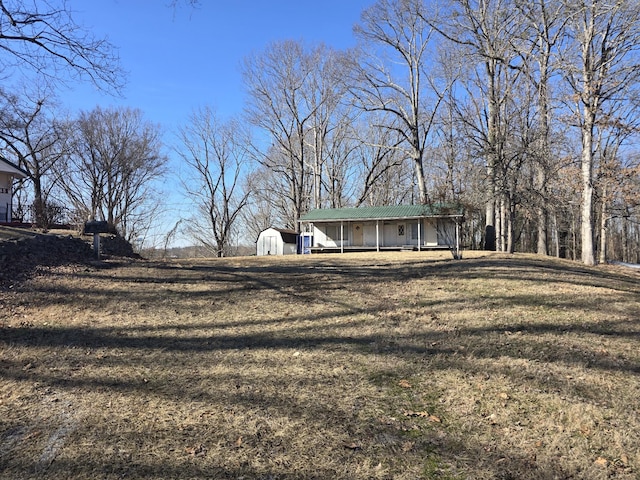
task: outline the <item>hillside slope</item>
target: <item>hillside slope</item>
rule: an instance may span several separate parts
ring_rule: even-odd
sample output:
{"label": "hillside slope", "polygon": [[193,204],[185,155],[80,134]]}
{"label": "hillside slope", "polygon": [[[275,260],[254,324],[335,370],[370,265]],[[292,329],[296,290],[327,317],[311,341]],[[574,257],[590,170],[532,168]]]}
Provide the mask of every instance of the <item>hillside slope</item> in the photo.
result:
{"label": "hillside slope", "polygon": [[[83,238],[67,233],[62,234],[42,233],[26,229],[0,226],[0,287],[5,287],[56,267],[76,265],[86,265],[95,264],[96,259],[90,237]],[[105,236],[101,241],[101,255],[111,255],[125,257],[135,257],[130,244],[118,236]]]}

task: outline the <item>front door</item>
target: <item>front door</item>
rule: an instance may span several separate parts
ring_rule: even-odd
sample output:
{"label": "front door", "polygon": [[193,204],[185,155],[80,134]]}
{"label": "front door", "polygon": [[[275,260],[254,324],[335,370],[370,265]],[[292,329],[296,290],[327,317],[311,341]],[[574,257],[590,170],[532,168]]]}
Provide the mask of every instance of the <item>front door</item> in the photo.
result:
{"label": "front door", "polygon": [[359,223],[355,223],[357,224],[353,224],[353,245],[358,246],[362,246],[363,244],[363,224]]}
{"label": "front door", "polygon": [[399,223],[397,227],[397,244],[400,246],[405,245],[409,242],[407,240],[406,229],[406,224],[402,223]]}

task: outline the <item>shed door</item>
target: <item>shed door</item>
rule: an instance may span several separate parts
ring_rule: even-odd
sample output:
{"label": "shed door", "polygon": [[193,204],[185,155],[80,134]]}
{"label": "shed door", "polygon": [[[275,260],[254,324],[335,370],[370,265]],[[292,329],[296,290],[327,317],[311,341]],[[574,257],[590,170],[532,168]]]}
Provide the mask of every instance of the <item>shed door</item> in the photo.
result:
{"label": "shed door", "polygon": [[277,236],[266,236],[262,238],[264,242],[263,245],[263,254],[268,255],[277,255]]}

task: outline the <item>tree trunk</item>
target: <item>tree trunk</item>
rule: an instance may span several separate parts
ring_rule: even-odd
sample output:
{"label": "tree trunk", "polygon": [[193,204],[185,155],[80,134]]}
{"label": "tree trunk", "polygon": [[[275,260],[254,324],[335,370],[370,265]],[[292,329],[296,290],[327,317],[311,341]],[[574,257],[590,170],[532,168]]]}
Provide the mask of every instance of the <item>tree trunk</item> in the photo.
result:
{"label": "tree trunk", "polygon": [[582,186],[581,211],[581,261],[587,265],[595,265],[595,260],[593,240],[593,178],[593,132],[594,124],[591,112],[585,106],[585,123],[582,128],[582,153],[581,164]]}
{"label": "tree trunk", "polygon": [[500,197],[500,210],[499,233],[498,231],[499,239],[499,249],[502,253],[507,251],[507,234],[508,230],[507,225],[508,214],[507,210],[508,210],[506,195],[502,194]]}
{"label": "tree trunk", "polygon": [[507,253],[515,253],[515,228],[516,208],[514,202],[509,197],[508,208],[508,214],[507,237]]}
{"label": "tree trunk", "polygon": [[561,257],[560,252],[560,237],[558,225],[557,212],[554,211],[552,218],[552,235],[553,247],[554,251],[553,253],[555,257],[559,258]]}
{"label": "tree trunk", "polygon": [[315,156],[314,161],[314,208],[318,209],[322,207],[321,196],[321,187],[322,183],[321,179],[322,175],[322,157],[323,153],[322,136],[318,134],[318,128],[317,126],[313,128],[314,140],[314,152]]}
{"label": "tree trunk", "polygon": [[536,170],[535,177],[538,198],[537,215],[537,241],[536,252],[541,255],[549,255],[549,239],[548,224],[549,220],[547,211],[548,207],[547,202],[547,177],[545,169],[545,165],[540,164],[543,162],[547,165],[548,159],[548,140],[543,137],[543,158],[537,161],[535,166]]}
{"label": "tree trunk", "polygon": [[488,245],[492,245],[493,248],[487,248],[487,250],[496,250],[500,236],[500,229],[495,227],[497,222],[495,206],[497,199],[496,195],[497,191],[496,184],[496,170],[498,162],[497,155],[497,139],[498,117],[498,109],[496,97],[496,66],[497,60],[493,59],[485,64],[489,86],[488,113],[487,124],[488,144],[487,173],[487,178],[488,182],[487,189],[488,196],[486,208],[486,229],[488,233],[492,229],[495,235],[493,239],[486,239]]}
{"label": "tree trunk", "polygon": [[31,178],[33,183],[34,197],[33,205],[34,213],[34,219],[37,227],[42,228],[48,228],[49,226],[45,214],[45,203],[43,197],[42,187],[41,182],[41,177],[38,175],[33,175]]}
{"label": "tree trunk", "polygon": [[490,200],[486,202],[485,233],[485,250],[494,251],[496,250],[496,234],[497,236],[495,225],[495,205],[493,195]]}
{"label": "tree trunk", "polygon": [[599,263],[605,264],[607,260],[606,251],[608,238],[607,237],[607,226],[606,203],[607,193],[606,186],[602,193],[601,215],[600,224],[600,240]]}
{"label": "tree trunk", "polygon": [[622,241],[622,262],[630,262],[631,255],[630,254],[629,243],[629,239],[628,222],[626,218],[622,218],[622,234],[623,232]]}
{"label": "tree trunk", "polygon": [[415,172],[417,180],[418,185],[419,199],[420,204],[428,204],[428,198],[426,188],[424,171],[423,160],[421,155],[417,150],[414,154],[414,159]]}

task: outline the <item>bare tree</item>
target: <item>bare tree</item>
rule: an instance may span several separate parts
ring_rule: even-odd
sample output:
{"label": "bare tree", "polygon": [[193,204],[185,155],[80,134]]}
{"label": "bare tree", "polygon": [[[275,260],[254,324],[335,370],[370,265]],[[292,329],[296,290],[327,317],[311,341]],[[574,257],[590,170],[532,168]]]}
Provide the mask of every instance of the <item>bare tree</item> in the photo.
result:
{"label": "bare tree", "polygon": [[0,68],[5,75],[18,71],[37,74],[41,78],[55,82],[66,82],[65,73],[71,78],[88,79],[97,86],[108,90],[121,88],[123,75],[119,65],[119,60],[114,48],[107,40],[97,37],[74,21],[71,10],[66,0],[57,1],[45,0],[1,0],[0,5]]}
{"label": "bare tree", "polygon": [[385,112],[398,120],[387,127],[396,130],[404,139],[403,148],[408,158],[412,160],[417,183],[420,203],[427,203],[429,199],[425,179],[425,148],[435,120],[438,107],[448,86],[439,86],[436,77],[430,73],[429,58],[433,41],[434,30],[426,19],[431,17],[433,12],[427,11],[425,2],[421,0],[380,0],[362,13],[362,23],[355,27],[355,34],[363,40],[363,55],[355,66],[355,75],[350,86],[357,105],[367,111]]}
{"label": "bare tree", "polygon": [[639,74],[637,53],[640,48],[640,5],[635,1],[628,2],[624,1],[604,2],[592,0],[566,1],[568,16],[568,39],[562,53],[564,77],[569,88],[567,103],[571,105],[581,133],[581,176],[582,186],[580,230],[582,262],[588,265],[595,265],[594,234],[594,183],[596,168],[596,156],[599,146],[595,141],[600,120],[609,116],[617,98],[635,96],[630,92],[638,87]]}
{"label": "bare tree", "polygon": [[[57,1],[43,0],[0,0],[0,69],[4,78],[27,77],[27,81],[50,86],[65,84],[74,80],[87,80],[103,90],[117,92],[122,87],[124,77],[115,48],[105,39],[97,37],[74,21],[71,9],[66,0]],[[2,111],[2,134],[7,147],[29,173],[33,185],[35,222],[43,227],[47,223],[46,190],[42,180],[60,152],[55,152],[56,134],[49,129],[53,124],[50,118],[44,121],[45,99],[48,104],[53,96],[12,95],[4,91],[3,95],[6,108]],[[45,122],[49,122],[49,127],[44,127]]]}
{"label": "bare tree", "polygon": [[56,169],[60,184],[66,197],[81,217],[99,218],[106,221],[110,227],[116,230],[126,239],[130,241],[138,237],[143,229],[147,229],[157,200],[152,183],[163,175],[167,157],[161,153],[162,146],[159,127],[144,120],[141,111],[127,108],[103,109],[99,107],[90,112],[82,112],[77,120],[69,125],[69,138],[68,153],[64,162],[60,162]]}
{"label": "bare tree", "polygon": [[[334,208],[342,205],[344,199],[342,190],[346,179],[343,170],[348,164],[350,147],[349,135],[354,113],[342,104],[346,91],[346,86],[344,82],[344,64],[341,53],[321,45],[308,52],[313,68],[310,72],[308,87],[301,91],[309,110],[312,114],[310,130],[306,136],[306,143],[312,156],[313,184],[313,208],[321,208],[327,203]],[[323,195],[326,191],[328,202],[323,202]]]}
{"label": "bare tree", "polygon": [[566,15],[561,0],[516,0],[515,5],[523,17],[528,33],[526,38],[530,40],[521,44],[521,55],[528,80],[534,85],[537,93],[537,110],[536,114],[539,133],[536,141],[536,145],[532,145],[532,153],[535,157],[534,168],[534,200],[537,213],[537,238],[536,249],[537,253],[547,255],[549,251],[549,194],[547,186],[551,173],[554,169],[552,131],[553,106],[552,101],[552,76],[559,71],[559,64],[554,60],[561,42],[565,36]]}
{"label": "bare tree", "polygon": [[247,117],[250,123],[266,132],[269,137],[269,143],[255,154],[260,163],[282,177],[286,184],[283,193],[287,200],[296,229],[299,216],[311,206],[320,207],[323,203],[322,197],[324,182],[325,162],[328,158],[336,165],[339,161],[340,149],[338,145],[342,143],[344,129],[340,126],[349,121],[349,116],[341,108],[340,101],[344,93],[343,79],[340,74],[343,63],[341,54],[321,45],[306,49],[300,42],[285,41],[272,44],[262,53],[248,57],[245,62],[243,74],[250,96],[247,111]]}
{"label": "bare tree", "polygon": [[239,216],[248,203],[249,192],[243,189],[242,181],[244,170],[248,165],[249,159],[247,150],[248,138],[243,135],[239,122],[233,121],[223,122],[218,119],[214,111],[207,107],[192,114],[189,125],[181,129],[180,137],[182,145],[178,151],[189,171],[183,181],[188,196],[193,199],[198,213],[190,219],[187,231],[199,244],[209,248],[219,257],[229,255],[235,226]]}
{"label": "bare tree", "polygon": [[243,74],[250,96],[247,112],[249,122],[268,133],[271,144],[267,151],[256,154],[262,164],[285,177],[287,181],[286,195],[289,199],[293,217],[297,220],[309,204],[309,198],[305,197],[305,191],[309,182],[308,176],[311,165],[305,139],[313,120],[315,105],[310,105],[304,100],[303,92],[308,89],[308,81],[314,66],[309,55],[305,54],[303,46],[297,42],[288,41],[270,45],[261,55],[246,58]]}
{"label": "bare tree", "polygon": [[355,138],[357,145],[353,152],[353,157],[357,159],[354,190],[355,206],[366,205],[372,206],[401,204],[410,201],[412,172],[399,146],[404,141],[404,137],[395,129],[391,129],[387,126],[393,123],[393,119],[382,119],[384,113],[371,113],[360,119],[359,123],[355,125]]}
{"label": "bare tree", "polygon": [[295,219],[290,214],[291,210],[288,206],[288,198],[283,194],[287,188],[286,179],[263,165],[259,165],[246,176],[245,189],[251,193],[247,206],[243,211],[241,215],[246,234],[247,240],[255,241],[263,230],[276,226],[295,230]]}
{"label": "bare tree", "polygon": [[51,108],[53,95],[45,89],[38,91],[33,91],[18,95],[0,89],[0,139],[4,144],[5,150],[10,157],[14,158],[16,163],[28,173],[33,190],[33,214],[36,225],[47,229],[53,219],[48,208],[50,192],[55,185],[51,171],[54,165],[64,154],[64,140],[58,124],[54,119]]}
{"label": "bare tree", "polygon": [[[459,56],[474,67],[471,72],[473,80],[466,83],[467,97],[476,115],[470,118],[466,114],[460,117],[466,125],[475,129],[478,134],[475,139],[479,154],[485,158],[486,168],[485,248],[494,249],[504,243],[505,234],[502,219],[509,216],[505,215],[504,182],[499,176],[505,171],[505,111],[510,89],[517,77],[511,74],[512,61],[517,55],[516,42],[522,38],[522,27],[517,10],[513,7],[512,0],[452,0],[447,11],[439,23],[430,22],[442,35],[460,48]],[[475,82],[477,90],[473,91],[471,86]]]}
{"label": "bare tree", "polygon": [[608,260],[609,240],[609,227],[612,219],[619,217],[629,217],[630,210],[639,202],[635,177],[640,165],[639,158],[624,151],[625,145],[632,144],[637,141],[640,130],[640,119],[637,114],[638,98],[622,98],[615,101],[611,111],[615,116],[609,116],[599,119],[597,132],[598,134],[597,143],[599,147],[597,154],[598,167],[594,181],[596,189],[595,195],[599,206],[599,263],[604,263]]}

